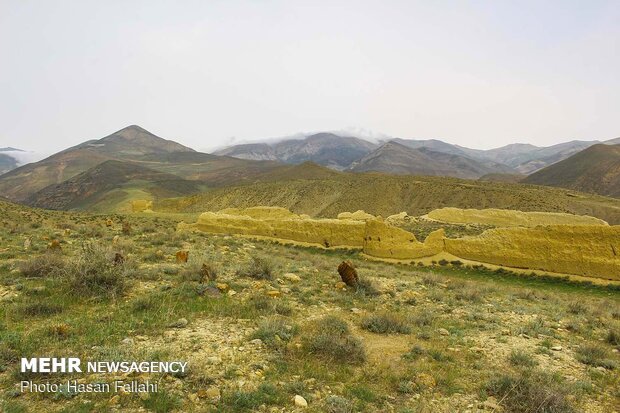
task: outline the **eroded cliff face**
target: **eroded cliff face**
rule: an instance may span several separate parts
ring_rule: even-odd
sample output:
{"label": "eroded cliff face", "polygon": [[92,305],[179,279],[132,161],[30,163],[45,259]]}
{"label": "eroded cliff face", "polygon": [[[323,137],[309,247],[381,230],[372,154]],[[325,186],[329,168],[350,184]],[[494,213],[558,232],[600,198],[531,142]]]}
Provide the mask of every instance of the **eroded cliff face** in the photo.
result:
{"label": "eroded cliff face", "polygon": [[463,259],[509,267],[531,269],[616,280],[620,280],[620,226],[596,225],[549,225],[545,226],[496,228],[486,231],[480,235],[455,239],[446,238],[443,228],[432,232],[424,242],[419,242],[413,234],[377,218],[361,220],[351,219],[314,219],[293,213],[283,208],[259,207],[244,209],[228,209],[216,212],[203,212],[195,224],[180,225],[180,228],[193,228],[212,233],[261,236],[331,247],[349,247],[363,249],[364,253],[370,256],[400,260],[410,260],[433,256],[445,252]]}
{"label": "eroded cliff face", "polygon": [[440,253],[443,249],[444,230],[440,229],[433,232],[428,236],[424,243],[418,241],[414,234],[399,228],[391,226],[379,220],[366,221],[363,252],[366,254],[378,257],[405,260],[431,256]]}
{"label": "eroded cliff face", "polygon": [[[365,223],[360,221],[331,219],[314,220],[291,213],[283,218],[273,218],[273,215],[264,219],[254,218],[247,215],[233,215],[220,212],[216,213],[210,212],[202,213],[197,222],[191,226],[206,232],[249,235],[263,236],[281,239],[321,245],[328,247],[332,246],[353,247],[362,247],[363,243]],[[237,211],[238,214],[242,214],[246,211]]]}
{"label": "eroded cliff face", "polygon": [[540,225],[608,225],[606,221],[589,216],[585,216],[562,213],[534,212],[526,212],[515,210],[489,209],[464,209],[448,207],[434,210],[427,214],[428,218],[438,221],[457,224],[482,224],[491,225],[499,227],[534,227]]}
{"label": "eroded cliff face", "polygon": [[500,228],[488,230],[479,236],[445,240],[445,250],[454,255],[466,259],[499,265],[520,268],[536,269],[553,272],[616,280],[620,280],[620,226],[586,226],[555,225],[533,228]]}

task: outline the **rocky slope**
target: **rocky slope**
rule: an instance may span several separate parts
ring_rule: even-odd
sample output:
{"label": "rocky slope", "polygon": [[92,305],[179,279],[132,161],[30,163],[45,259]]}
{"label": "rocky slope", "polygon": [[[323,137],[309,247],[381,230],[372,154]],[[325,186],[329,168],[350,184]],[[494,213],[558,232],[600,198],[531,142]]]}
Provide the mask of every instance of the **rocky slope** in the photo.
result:
{"label": "rocky slope", "polygon": [[620,145],[608,145],[598,144],[590,147],[562,161],[541,170],[525,178],[522,182],[534,184],[560,187],[615,197],[620,197]]}
{"label": "rocky slope", "polygon": [[416,148],[409,147],[391,140],[353,164],[350,170],[357,172],[373,171],[398,174],[445,176],[474,179],[492,173],[508,173],[513,172],[510,168],[494,162],[475,160],[464,155],[433,150],[423,146]]}

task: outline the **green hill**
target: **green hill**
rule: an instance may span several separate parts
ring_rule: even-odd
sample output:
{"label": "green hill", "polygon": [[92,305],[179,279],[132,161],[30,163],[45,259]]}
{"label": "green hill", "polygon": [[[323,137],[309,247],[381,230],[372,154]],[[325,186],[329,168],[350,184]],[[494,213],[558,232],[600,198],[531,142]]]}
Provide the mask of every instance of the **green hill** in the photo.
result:
{"label": "green hill", "polygon": [[153,170],[133,163],[110,160],[102,163],[59,184],[53,184],[37,192],[29,197],[26,202],[32,206],[48,209],[64,210],[79,209],[93,211],[120,211],[128,207],[130,199],[153,199],[159,197],[166,197],[186,195],[201,191],[201,186],[199,182],[185,180],[175,175]]}
{"label": "green hill", "polygon": [[463,180],[454,178],[419,176],[399,176],[374,173],[346,173],[330,171],[313,164],[305,164],[263,176],[250,185],[236,185],[212,190],[196,195],[157,202],[154,209],[171,212],[197,212],[234,207],[246,207],[260,205],[285,207],[295,212],[321,217],[334,217],[341,212],[362,209],[372,214],[385,216],[405,211],[413,215],[419,215],[441,207],[518,209],[524,211],[538,211],[561,212],[595,216],[613,224],[620,224],[620,200],[600,196],[576,193],[561,189],[510,183]]}
{"label": "green hill", "polygon": [[183,179],[203,181],[216,186],[255,177],[278,166],[276,162],[258,162],[211,155],[198,152],[172,141],[163,139],[137,126],[133,125],[98,140],[90,140],[62,151],[38,162],[27,164],[12,170],[0,177],[0,193],[14,201],[23,202],[37,192],[51,185],[59,184],[108,160],[129,161],[140,164],[148,168],[176,175]]}
{"label": "green hill", "polygon": [[599,144],[590,147],[564,160],[543,169],[525,178],[522,182],[527,183],[560,187],[615,197],[620,197],[620,145],[611,145]]}

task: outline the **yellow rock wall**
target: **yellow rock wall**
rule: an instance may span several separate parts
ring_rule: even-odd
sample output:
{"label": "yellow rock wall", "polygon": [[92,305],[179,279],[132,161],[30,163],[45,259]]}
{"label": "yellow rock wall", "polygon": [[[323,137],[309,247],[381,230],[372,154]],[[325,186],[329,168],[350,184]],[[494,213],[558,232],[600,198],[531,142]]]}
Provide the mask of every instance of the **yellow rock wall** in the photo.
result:
{"label": "yellow rock wall", "polygon": [[311,219],[304,219],[294,214],[285,219],[257,219],[244,215],[234,215],[209,212],[201,214],[196,224],[190,226],[208,232],[263,236],[327,246],[363,247],[364,230],[365,224],[359,221],[330,219],[315,220]]}
{"label": "yellow rock wall", "polygon": [[354,220],[365,221],[376,218],[372,215],[362,210],[358,210],[352,213],[350,212],[343,212],[339,214],[338,214],[337,218],[340,219],[345,219]]}
{"label": "yellow rock wall", "polygon": [[530,227],[534,227],[540,225],[609,225],[605,221],[589,216],[583,216],[561,213],[533,212],[525,212],[513,210],[491,209],[477,210],[479,209],[462,209],[449,207],[431,211],[426,215],[430,218],[442,222],[460,224],[485,224],[500,227],[511,227],[515,226]]}
{"label": "yellow rock wall", "polygon": [[152,210],[153,205],[153,201],[147,200],[132,200],[131,203],[132,212],[142,212],[148,210]]}
{"label": "yellow rock wall", "polygon": [[404,260],[430,256],[437,254],[443,250],[443,245],[444,233],[443,229],[435,231],[428,236],[424,243],[419,242],[416,238],[414,234],[399,228],[391,226],[379,220],[372,220],[366,222],[363,252],[372,256]]}
{"label": "yellow rock wall", "polygon": [[240,208],[228,208],[217,212],[221,214],[245,216],[257,219],[298,219],[301,217],[285,208],[277,207],[268,207],[258,206],[260,207]]}
{"label": "yellow rock wall", "polygon": [[529,228],[500,228],[488,230],[479,236],[444,240],[446,251],[461,258],[511,267],[533,269],[607,279],[620,280],[620,226],[581,226],[558,225],[552,226]]}

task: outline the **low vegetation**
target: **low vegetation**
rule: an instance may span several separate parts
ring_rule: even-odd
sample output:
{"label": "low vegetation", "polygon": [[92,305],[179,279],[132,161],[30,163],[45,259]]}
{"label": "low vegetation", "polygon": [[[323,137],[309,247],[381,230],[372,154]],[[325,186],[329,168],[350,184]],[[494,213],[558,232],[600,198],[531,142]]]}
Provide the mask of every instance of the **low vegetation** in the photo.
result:
{"label": "low vegetation", "polygon": [[[71,412],[128,411],[171,412],[197,411],[214,412],[295,411],[295,396],[302,397],[309,406],[298,411],[342,413],[453,411],[555,412],[612,411],[617,408],[620,367],[619,343],[620,299],[617,289],[538,275],[516,275],[506,270],[451,262],[417,262],[411,265],[372,261],[354,251],[300,247],[237,237],[173,231],[177,222],[186,216],[152,214],[98,215],[44,211],[0,203],[0,410],[9,412],[32,411]],[[160,382],[160,393],[141,396],[126,394],[34,394],[17,392],[15,384],[24,379],[58,382],[76,378],[88,382],[112,379],[106,375],[74,374],[45,376],[19,372],[19,359],[39,354],[75,355],[89,360],[187,360],[190,370],[183,374],[148,374],[137,378]],[[342,286],[337,266],[350,260],[358,271],[358,285]],[[176,252],[189,251],[188,262],[177,262]],[[132,230],[124,235],[122,222],[129,222]],[[59,249],[47,249],[53,240],[58,240]]]}

